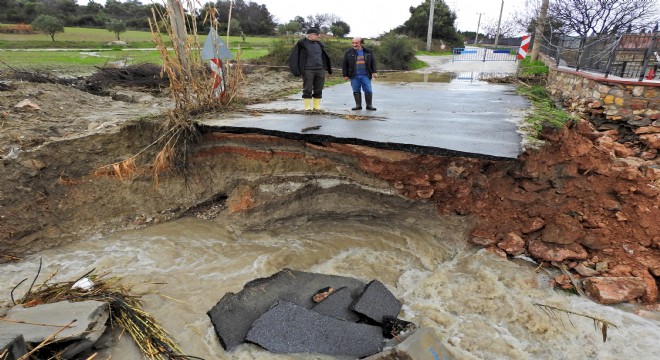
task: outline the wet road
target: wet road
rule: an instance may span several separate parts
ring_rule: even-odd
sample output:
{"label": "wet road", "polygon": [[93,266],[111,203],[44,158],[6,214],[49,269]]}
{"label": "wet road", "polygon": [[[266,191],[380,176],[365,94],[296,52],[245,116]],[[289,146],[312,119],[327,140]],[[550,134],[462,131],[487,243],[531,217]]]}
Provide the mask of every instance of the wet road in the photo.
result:
{"label": "wet road", "polygon": [[495,74],[499,76],[515,73],[516,62],[451,62],[451,57],[420,57],[430,65],[424,69],[410,73],[388,74],[374,81],[374,105],[378,111],[350,111],[354,104],[350,83],[343,83],[324,89],[321,105],[323,112],[301,113],[304,107],[300,93],[274,102],[250,106],[257,114],[237,114],[219,119],[205,119],[202,123],[226,132],[259,133],[310,141],[325,141],[363,145],[379,148],[408,151],[416,153],[501,159],[512,159],[517,157],[521,151],[522,138],[518,130],[518,124],[523,120],[529,105],[527,100],[516,94],[513,85],[488,83],[479,79],[483,76]]}

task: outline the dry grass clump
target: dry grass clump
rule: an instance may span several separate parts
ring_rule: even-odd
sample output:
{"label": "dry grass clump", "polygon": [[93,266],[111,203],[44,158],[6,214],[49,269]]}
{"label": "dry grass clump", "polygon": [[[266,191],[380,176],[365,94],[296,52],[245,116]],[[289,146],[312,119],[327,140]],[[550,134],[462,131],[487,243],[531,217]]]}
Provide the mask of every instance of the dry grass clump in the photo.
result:
{"label": "dry grass clump", "polygon": [[[64,301],[78,302],[90,300],[100,301],[109,303],[111,316],[110,320],[111,326],[117,326],[129,334],[143,354],[150,359],[180,359],[189,357],[181,354],[180,348],[171,337],[153,317],[142,309],[139,297],[129,294],[130,289],[119,283],[119,279],[115,277],[106,278],[107,274],[96,275],[89,273],[77,280],[57,283],[48,283],[55,274],[51,275],[45,282],[34,290],[30,289],[27,294],[18,302],[27,307],[43,304]],[[72,288],[77,281],[86,277],[95,284],[88,290],[76,288]]]}
{"label": "dry grass clump", "polygon": [[[169,81],[169,90],[174,106],[168,113],[160,129],[158,140],[147,147],[158,146],[162,148],[148,166],[156,186],[161,174],[176,168],[185,169],[189,145],[198,139],[198,130],[192,118],[193,115],[228,107],[238,94],[244,78],[239,54],[233,64],[222,64],[226,90],[220,95],[214,91],[214,86],[219,80],[206,61],[202,59],[202,53],[195,20],[187,15],[183,17],[185,37],[178,37],[171,21],[176,11],[185,14],[183,7],[179,2],[179,9],[171,9],[165,3],[162,9],[154,7],[152,17],[149,21],[153,38],[163,61],[160,76]],[[145,153],[144,149],[126,160],[104,166],[96,171],[96,175],[112,175],[119,179],[128,179],[141,173],[136,165],[138,156]],[[217,29],[218,25],[214,15],[215,9],[211,7],[206,17],[210,21],[213,28]],[[200,3],[189,0],[184,2],[187,9],[203,8]],[[174,52],[168,46],[169,38],[174,45]]]}

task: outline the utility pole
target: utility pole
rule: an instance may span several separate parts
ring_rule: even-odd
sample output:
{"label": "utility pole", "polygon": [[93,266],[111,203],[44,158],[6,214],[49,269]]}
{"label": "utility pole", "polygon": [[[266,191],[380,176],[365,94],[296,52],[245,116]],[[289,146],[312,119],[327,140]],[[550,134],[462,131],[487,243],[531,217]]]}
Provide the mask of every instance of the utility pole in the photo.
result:
{"label": "utility pole", "polygon": [[496,37],[495,39],[494,46],[497,46],[499,41],[500,33],[500,28],[503,10],[504,2],[504,0],[502,0],[500,12],[498,21]]}
{"label": "utility pole", "polygon": [[478,24],[475,36],[474,44],[476,45],[478,40],[479,31],[481,15],[485,13],[476,13],[479,15]]}
{"label": "utility pole", "polygon": [[189,76],[190,72],[185,46],[187,35],[183,8],[181,2],[178,0],[167,0],[167,10],[169,14],[173,37],[172,42],[176,52],[182,65],[185,76]]}
{"label": "utility pole", "polygon": [[233,4],[233,0],[230,0],[230,6],[228,15],[227,32],[227,36],[226,41],[228,48],[230,45],[229,38],[230,32],[230,28],[232,12]]}
{"label": "utility pole", "polygon": [[542,0],[540,12],[538,19],[538,23],[536,28],[531,56],[531,61],[535,61],[538,60],[541,43],[541,39],[545,30],[546,21],[549,4],[549,0]]}
{"label": "utility pole", "polygon": [[432,47],[432,36],[433,22],[434,16],[435,0],[430,0],[430,7],[427,34],[426,51],[430,52]]}

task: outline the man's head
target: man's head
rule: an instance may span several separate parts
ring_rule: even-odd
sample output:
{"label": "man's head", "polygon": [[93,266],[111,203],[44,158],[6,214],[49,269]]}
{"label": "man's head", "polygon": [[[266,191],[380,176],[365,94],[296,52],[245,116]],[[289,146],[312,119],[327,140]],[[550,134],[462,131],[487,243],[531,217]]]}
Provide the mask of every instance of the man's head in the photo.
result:
{"label": "man's head", "polygon": [[364,40],[360,37],[356,37],[352,39],[352,47],[356,50],[360,50],[363,48]]}
{"label": "man's head", "polygon": [[319,39],[319,29],[314,27],[312,27],[307,30],[306,35],[307,39],[314,41],[320,40]]}

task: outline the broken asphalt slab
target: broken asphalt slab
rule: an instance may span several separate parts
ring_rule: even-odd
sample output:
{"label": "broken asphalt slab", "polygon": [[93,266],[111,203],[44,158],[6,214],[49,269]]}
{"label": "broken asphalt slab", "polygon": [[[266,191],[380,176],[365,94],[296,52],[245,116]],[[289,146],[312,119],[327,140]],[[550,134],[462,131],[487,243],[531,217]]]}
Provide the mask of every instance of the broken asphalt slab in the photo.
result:
{"label": "broken asphalt slab", "polygon": [[63,350],[59,356],[64,359],[71,358],[77,354],[93,346],[106,329],[106,324],[110,314],[109,303],[89,300],[78,302],[61,301],[56,303],[43,304],[32,307],[15,306],[8,311],[6,318],[13,322],[5,322],[0,328],[0,339],[7,335],[12,336],[18,334],[22,334],[26,343],[39,344],[60,330],[51,340],[52,342],[71,343]]}
{"label": "broken asphalt slab", "polygon": [[314,306],[312,310],[321,314],[337,319],[355,322],[359,321],[360,317],[353,311],[349,308],[355,300],[348,289],[344,287],[336,290],[321,302]]}
{"label": "broken asphalt slab", "polygon": [[359,298],[349,307],[354,311],[367,317],[378,324],[383,324],[383,316],[389,316],[395,318],[397,318],[402,305],[398,299],[378,280],[373,280],[367,285]]}
{"label": "broken asphalt slab", "polygon": [[341,320],[326,316],[298,305],[285,301],[280,301],[255,321],[245,340],[258,344],[272,353],[310,353],[361,358],[378,353],[383,349],[384,341],[381,327]]}
{"label": "broken asphalt slab", "polygon": [[254,114],[228,114],[221,119],[202,119],[200,124],[204,131],[215,131],[235,133],[256,133],[312,142],[330,142],[352,144],[424,154],[481,158],[497,160],[513,160],[520,154],[522,137],[518,132],[517,124],[523,120],[529,105],[526,99],[516,94],[513,85],[488,83],[481,81],[440,83],[375,81],[374,86],[374,104],[378,111],[350,111],[354,104],[350,83],[345,83],[326,88],[321,103],[322,111],[304,112],[300,94],[293,95],[279,101],[249,106]]}
{"label": "broken asphalt slab", "polygon": [[312,301],[312,297],[318,290],[329,286],[338,289],[345,286],[353,298],[357,298],[363,291],[365,283],[353,278],[338,276],[303,272],[289,269],[285,269],[267,278],[256,279],[247,283],[239,293],[226,293],[212,309],[207,312],[222,346],[226,350],[231,351],[243,343],[254,321],[280,300],[287,301],[311,309],[316,304]]}

